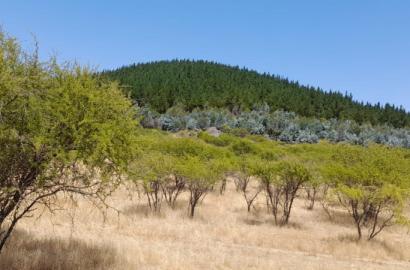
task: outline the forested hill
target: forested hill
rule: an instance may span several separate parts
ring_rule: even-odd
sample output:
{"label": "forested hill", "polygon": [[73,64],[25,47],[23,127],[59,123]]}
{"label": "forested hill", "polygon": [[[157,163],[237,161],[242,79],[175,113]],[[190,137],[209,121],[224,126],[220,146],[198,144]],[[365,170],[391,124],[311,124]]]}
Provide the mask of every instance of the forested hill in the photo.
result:
{"label": "forested hill", "polygon": [[382,124],[387,123],[397,127],[410,126],[410,114],[401,108],[387,104],[383,106],[379,104],[374,105],[361,103],[354,100],[352,96],[338,92],[326,92],[319,88],[308,87],[282,77],[268,74],[261,74],[251,70],[204,61],[174,60],[130,65],[111,71],[104,71],[102,75],[120,82],[131,95],[136,100],[142,105],[150,105],[152,109],[162,113],[176,104],[182,105],[189,111],[195,108],[211,107],[226,108],[233,112],[251,109],[255,106],[267,103],[272,111],[279,109],[294,112],[302,116],[320,118],[352,119],[359,123],[369,122],[373,124]]}

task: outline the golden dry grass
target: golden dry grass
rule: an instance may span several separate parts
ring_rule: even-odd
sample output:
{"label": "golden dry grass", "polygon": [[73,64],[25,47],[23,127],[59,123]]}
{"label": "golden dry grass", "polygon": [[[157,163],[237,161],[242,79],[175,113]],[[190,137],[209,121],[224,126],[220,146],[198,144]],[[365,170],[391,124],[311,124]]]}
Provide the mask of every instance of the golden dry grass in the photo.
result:
{"label": "golden dry grass", "polygon": [[[275,227],[272,218],[266,211],[262,195],[251,214],[247,214],[245,200],[234,188],[230,181],[227,192],[222,196],[215,193],[209,194],[198,208],[194,220],[187,218],[187,202],[186,194],[181,197],[175,211],[163,206],[161,214],[153,215],[147,210],[145,198],[139,199],[135,193],[132,198],[125,189],[118,190],[110,200],[110,204],[122,212],[118,215],[114,210],[107,210],[105,218],[91,203],[81,199],[76,207],[67,201],[62,202],[68,210],[61,211],[54,215],[46,213],[39,218],[26,219],[19,225],[19,229],[36,236],[35,241],[52,238],[65,243],[76,241],[91,248],[83,257],[105,257],[108,269],[304,269],[410,269],[410,235],[406,230],[394,227],[387,230],[374,241],[357,243],[353,240],[355,231],[348,216],[342,211],[336,209],[334,221],[330,221],[318,204],[313,211],[306,210],[303,199],[298,199],[291,217],[291,224],[286,227]],[[81,264],[76,260],[82,260],[82,256],[72,256],[72,263]],[[57,246],[54,252],[68,252],[62,248]],[[100,264],[96,269],[103,269]],[[109,258],[113,253],[115,258]]]}
{"label": "golden dry grass", "polygon": [[15,231],[6,248],[0,255],[0,269],[15,270],[52,270],[56,269],[63,270],[78,269],[76,270],[97,269],[112,269],[116,261],[116,251],[105,245],[92,245],[81,241],[77,239],[66,239],[51,237],[43,237],[38,239],[29,235],[23,231]]}

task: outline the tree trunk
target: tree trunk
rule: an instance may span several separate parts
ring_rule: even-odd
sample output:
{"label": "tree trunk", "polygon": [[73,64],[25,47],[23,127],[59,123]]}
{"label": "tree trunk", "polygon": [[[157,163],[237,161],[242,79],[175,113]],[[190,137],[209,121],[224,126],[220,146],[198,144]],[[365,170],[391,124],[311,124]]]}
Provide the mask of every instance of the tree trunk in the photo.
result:
{"label": "tree trunk", "polygon": [[357,238],[358,241],[361,240],[362,236],[361,228],[360,223],[356,223],[358,235],[358,240]]}
{"label": "tree trunk", "polygon": [[196,203],[192,203],[190,206],[190,213],[189,214],[190,218],[193,218],[194,216]]}

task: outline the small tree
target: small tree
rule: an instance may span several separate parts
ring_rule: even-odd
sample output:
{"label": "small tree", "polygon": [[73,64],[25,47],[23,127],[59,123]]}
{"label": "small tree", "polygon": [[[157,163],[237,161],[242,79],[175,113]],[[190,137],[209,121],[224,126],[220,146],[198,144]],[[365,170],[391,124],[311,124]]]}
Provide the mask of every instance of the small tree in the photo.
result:
{"label": "small tree", "polygon": [[37,53],[29,54],[23,52],[15,39],[8,37],[0,31],[0,214],[0,252],[20,219],[29,215],[38,204],[49,204],[58,193],[65,192],[74,193],[102,198],[106,195],[106,188],[113,188],[124,172],[129,160],[133,158],[137,123],[133,120],[135,115],[130,101],[126,99],[115,84],[102,82],[88,70],[75,66],[60,67],[53,61],[46,63],[39,62]]}
{"label": "small tree", "polygon": [[198,203],[212,188],[217,179],[216,172],[211,169],[213,169],[210,163],[206,163],[202,160],[197,157],[189,157],[179,166],[179,170],[183,176],[186,180],[187,184],[187,188],[190,194],[188,212],[190,217],[193,218],[194,216],[196,207]]}
{"label": "small tree", "polygon": [[[250,212],[253,204],[256,199],[263,189],[262,189],[260,185],[257,186],[256,189],[252,189],[250,185],[251,185],[252,181],[252,168],[251,164],[252,164],[258,161],[253,160],[257,157],[251,157],[253,158],[243,159],[239,162],[239,172],[236,177],[237,185],[239,190],[242,194],[246,202],[247,206],[247,211]],[[259,162],[261,162],[260,159]]]}
{"label": "small tree", "polygon": [[164,198],[165,197],[164,188],[165,183],[169,181],[172,176],[168,166],[170,162],[169,157],[157,151],[150,149],[144,149],[144,153],[143,156],[134,162],[134,166],[132,166],[132,174],[130,174],[132,179],[137,186],[137,189],[141,185],[144,192],[147,197],[148,205],[151,210],[158,213],[161,209],[161,205]]}
{"label": "small tree", "polygon": [[161,192],[161,183],[162,179],[154,175],[147,174],[147,175],[150,179],[151,180],[143,181],[143,186],[144,192],[147,197],[148,203],[149,208],[155,212],[160,212],[163,198],[163,194]]}
{"label": "small tree", "polygon": [[260,176],[261,183],[265,191],[276,224],[280,225],[284,225],[288,224],[294,200],[296,198],[297,192],[303,183],[309,181],[310,177],[310,173],[302,164],[295,162],[283,161],[279,163],[269,163],[255,166],[254,171],[254,175]]}
{"label": "small tree", "polygon": [[192,218],[194,215],[195,209],[199,201],[203,199],[208,192],[213,189],[215,183],[223,177],[225,172],[229,171],[229,152],[226,151],[218,147],[207,144],[201,140],[194,138],[175,138],[177,139],[172,139],[158,145],[158,147],[165,155],[172,155],[175,160],[173,167],[173,175],[182,180],[190,194],[189,209],[189,214]]}
{"label": "small tree", "polygon": [[332,178],[336,183],[335,191],[338,197],[339,201],[347,210],[352,217],[358,234],[358,241],[362,238],[364,228],[368,230],[367,239],[370,240],[377,236],[383,229],[394,224],[404,222],[406,219],[403,214],[403,207],[409,195],[409,175],[408,177],[409,162],[405,159],[401,150],[395,150],[380,146],[372,146],[367,148],[348,146],[344,146],[343,148],[339,147],[334,157],[335,163],[329,166],[328,171],[328,176]]}
{"label": "small tree", "polygon": [[173,139],[172,137],[161,134],[150,132],[146,137],[140,139],[140,144],[144,146],[140,148],[142,155],[134,161],[130,175],[132,179],[138,188],[142,186],[143,191],[147,197],[149,207],[154,211],[160,211],[161,206],[163,199],[167,203],[169,207],[174,208],[177,198],[181,194],[185,187],[185,180],[178,170],[180,161],[181,163],[183,158],[179,146],[180,139]]}
{"label": "small tree", "polygon": [[178,174],[173,174],[166,178],[166,181],[162,182],[162,189],[165,199],[167,203],[171,208],[175,208],[177,198],[178,198],[185,188],[186,184],[184,177]]}
{"label": "small tree", "polygon": [[161,188],[166,178],[169,177],[168,172],[163,166],[166,162],[166,157],[160,153],[155,151],[145,151],[143,157],[138,160],[132,170],[133,174],[132,177],[135,181],[135,183],[138,187],[141,181],[142,188],[147,198],[149,208],[155,212],[159,212],[161,208],[162,201],[164,196]]}
{"label": "small tree", "polygon": [[178,163],[183,160],[177,158],[173,156],[167,156],[167,159],[163,163],[159,164],[167,173],[167,175],[164,180],[161,184],[162,191],[165,199],[167,203],[171,208],[175,208],[176,201],[180,194],[184,191],[186,184],[185,178],[178,170]]}
{"label": "small tree", "polygon": [[307,205],[307,209],[309,210],[313,210],[316,201],[320,186],[320,182],[317,181],[313,182],[312,180],[312,183],[308,185],[305,185],[305,189],[307,197],[308,204]]}
{"label": "small tree", "polygon": [[247,190],[247,183],[250,179],[247,180],[246,178],[248,175],[247,169],[249,161],[251,160],[250,156],[252,156],[258,152],[258,148],[255,143],[249,140],[245,139],[240,139],[233,143],[230,147],[231,152],[237,157],[237,165],[239,173],[235,178],[236,191],[242,191],[243,189]]}
{"label": "small tree", "polygon": [[[313,162],[304,162],[304,164],[308,164],[309,166],[310,176],[309,181],[306,181],[303,186],[306,192],[307,200],[307,209],[312,211],[315,205],[315,204],[318,199],[322,199],[323,201],[323,198],[317,198],[321,195],[325,196],[325,188],[326,190],[325,184],[327,184],[323,180],[322,176],[320,173],[320,169],[317,164],[323,161],[317,159],[313,166],[311,163]],[[322,194],[319,193],[324,193]]]}

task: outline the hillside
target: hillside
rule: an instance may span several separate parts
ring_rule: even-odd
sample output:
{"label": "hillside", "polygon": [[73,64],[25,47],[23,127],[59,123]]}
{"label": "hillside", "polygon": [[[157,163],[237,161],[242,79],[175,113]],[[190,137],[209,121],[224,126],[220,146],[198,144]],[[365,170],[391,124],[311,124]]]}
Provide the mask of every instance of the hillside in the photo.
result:
{"label": "hillside", "polygon": [[403,109],[389,104],[383,106],[379,104],[374,105],[361,103],[354,100],[352,95],[328,91],[303,85],[279,76],[267,74],[261,74],[251,70],[204,61],[172,60],[125,66],[115,70],[102,72],[103,76],[120,82],[126,91],[141,105],[148,105],[158,112],[163,113],[171,107],[178,104],[184,106],[185,110],[190,111],[196,108],[212,107],[217,108],[226,108],[233,112],[245,111],[265,103],[269,105],[271,112],[279,109],[294,112],[301,116],[327,119],[336,118],[342,120],[346,119],[353,120],[359,123],[370,123],[374,125],[389,124],[395,127],[401,127],[410,126],[410,114]]}

